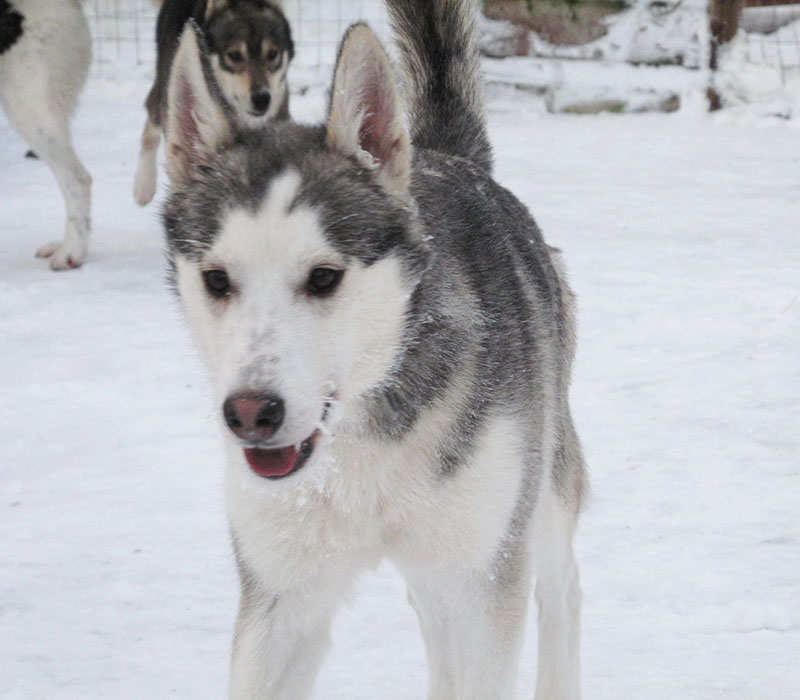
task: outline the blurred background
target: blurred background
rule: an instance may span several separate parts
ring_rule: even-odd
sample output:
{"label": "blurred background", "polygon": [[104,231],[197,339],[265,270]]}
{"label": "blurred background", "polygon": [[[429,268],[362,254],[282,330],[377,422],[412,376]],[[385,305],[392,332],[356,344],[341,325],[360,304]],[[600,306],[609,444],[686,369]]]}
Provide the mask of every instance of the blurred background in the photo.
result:
{"label": "blurred background", "polygon": [[[487,64],[488,89],[515,89],[539,94],[546,110],[575,112],[677,110],[688,91],[705,91],[711,108],[751,106],[756,113],[789,118],[800,109],[800,0],[484,0],[480,24],[482,53],[497,60]],[[284,0],[283,4],[294,30],[298,51],[292,70],[294,91],[327,82],[341,33],[353,21],[366,20],[383,36],[387,35],[386,15],[381,0]],[[90,0],[87,7],[94,39],[95,75],[113,77],[134,67],[150,69],[154,61],[153,30],[156,10],[150,0]]]}

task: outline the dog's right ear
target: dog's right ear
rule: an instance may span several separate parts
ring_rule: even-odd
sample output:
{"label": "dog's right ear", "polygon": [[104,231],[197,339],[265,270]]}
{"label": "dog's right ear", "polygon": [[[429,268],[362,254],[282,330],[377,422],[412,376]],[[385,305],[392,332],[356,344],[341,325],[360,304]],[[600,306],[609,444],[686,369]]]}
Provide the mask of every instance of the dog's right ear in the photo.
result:
{"label": "dog's right ear", "polygon": [[387,191],[403,199],[407,197],[410,178],[412,150],[401,97],[389,58],[373,31],[366,24],[356,23],[348,29],[341,44],[335,70],[326,129],[326,141],[328,146],[354,158],[372,172],[377,182]]}
{"label": "dog's right ear", "polygon": [[166,152],[167,172],[173,185],[179,185],[186,180],[193,166],[206,162],[215,152],[220,144],[231,136],[231,125],[221,105],[215,97],[209,82],[210,69],[201,32],[197,24],[190,20],[183,32],[170,75],[167,104]]}

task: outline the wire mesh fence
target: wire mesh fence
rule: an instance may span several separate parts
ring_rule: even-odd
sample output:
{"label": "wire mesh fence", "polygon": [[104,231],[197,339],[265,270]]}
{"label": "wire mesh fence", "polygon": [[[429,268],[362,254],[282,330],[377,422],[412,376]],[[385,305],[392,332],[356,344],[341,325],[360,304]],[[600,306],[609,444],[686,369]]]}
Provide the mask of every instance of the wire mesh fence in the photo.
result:
{"label": "wire mesh fence", "polygon": [[312,68],[317,67],[322,68],[332,66],[335,60],[336,52],[341,37],[347,27],[354,22],[361,20],[369,23],[381,36],[386,34],[387,21],[383,0],[284,0],[283,7],[291,26],[296,46],[296,60],[298,65]]}
{"label": "wire mesh fence", "polygon": [[800,72],[800,0],[746,0],[741,17],[741,27],[747,31],[748,55],[749,61],[756,65],[776,67],[780,72],[783,81]]}
{"label": "wire mesh fence", "polygon": [[88,19],[93,39],[93,50],[95,70],[101,73],[108,73],[116,62],[130,62],[134,65],[153,65],[155,60],[155,50],[154,39],[157,10],[149,0],[90,0],[86,6]]}
{"label": "wire mesh fence", "polygon": [[[381,35],[385,35],[387,24],[386,12],[382,0],[284,0],[282,6],[291,25],[296,46],[295,65],[306,69],[325,69],[333,65],[339,40],[347,26],[358,20],[367,21]],[[86,7],[94,42],[95,71],[104,75],[112,75],[121,62],[147,67],[155,64],[155,44],[154,39],[157,8],[151,0],[90,0]]]}
{"label": "wire mesh fence", "polygon": [[[367,21],[384,38],[388,35],[386,13],[383,0],[283,0],[282,5],[292,26],[297,50],[293,68],[293,85],[312,82],[317,75],[321,81],[329,78],[339,40],[347,26],[357,20]],[[113,79],[124,69],[134,65],[148,72],[155,63],[155,45],[154,38],[157,7],[151,0],[89,0],[86,6],[94,42],[94,72]],[[742,7],[740,25],[746,32],[748,59],[753,65],[776,69],[783,81],[800,73],[800,0],[722,0],[737,3]],[[642,7],[663,6],[671,10],[682,5],[685,0],[633,0],[633,4]]]}

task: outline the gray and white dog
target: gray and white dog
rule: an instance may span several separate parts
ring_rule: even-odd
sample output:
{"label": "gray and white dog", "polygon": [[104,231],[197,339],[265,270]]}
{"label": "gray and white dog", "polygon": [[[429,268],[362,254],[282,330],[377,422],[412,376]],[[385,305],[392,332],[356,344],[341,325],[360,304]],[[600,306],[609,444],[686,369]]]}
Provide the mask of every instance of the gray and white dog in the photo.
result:
{"label": "gray and white dog", "polygon": [[579,584],[571,542],[584,491],[584,467],[567,400],[574,341],[572,298],[554,251],[546,246],[526,207],[494,181],[479,79],[472,3],[465,0],[389,0],[405,74],[406,99],[401,96],[386,52],[367,25],[351,26],[339,49],[326,125],[278,123],[253,131],[231,123],[206,82],[207,69],[193,28],[184,33],[171,75],[167,163],[172,189],[163,213],[175,286],[211,375],[226,438],[228,512],[241,581],[241,601],[232,651],[232,699],[297,700],[308,698],[328,644],[331,616],[360,572],[387,556],[407,579],[410,602],[418,614],[430,664],[430,700],[498,700],[512,697],[531,582],[535,574],[540,617],[538,700],[573,700],[579,697]]}
{"label": "gray and white dog", "polygon": [[10,122],[53,173],[62,193],[67,213],[63,239],[45,245],[38,249],[37,256],[49,259],[51,268],[60,270],[78,267],[84,262],[87,253],[90,224],[91,194],[91,177],[73,149],[70,122],[79,95],[85,84],[91,59],[91,39],[86,18],[79,0],[0,0],[0,102]]}

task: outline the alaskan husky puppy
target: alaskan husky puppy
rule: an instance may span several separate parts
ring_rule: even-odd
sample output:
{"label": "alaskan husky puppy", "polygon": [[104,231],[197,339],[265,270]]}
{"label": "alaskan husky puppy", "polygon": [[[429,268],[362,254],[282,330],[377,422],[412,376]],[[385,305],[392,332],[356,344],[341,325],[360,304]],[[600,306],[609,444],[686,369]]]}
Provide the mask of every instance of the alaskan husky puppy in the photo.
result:
{"label": "alaskan husky puppy", "polygon": [[63,195],[66,211],[66,222],[63,240],[44,245],[37,252],[37,256],[49,258],[51,268],[61,270],[80,266],[86,258],[90,223],[91,177],[75,153],[72,143],[70,120],[87,76],[91,58],[91,40],[87,22],[79,0],[0,0],[0,102],[9,120],[32,149],[53,172]]}
{"label": "alaskan husky puppy", "polygon": [[431,700],[498,700],[511,698],[532,578],[540,610],[538,700],[574,700],[579,697],[579,585],[571,541],[584,490],[584,465],[567,403],[573,347],[572,297],[557,260],[524,205],[492,179],[492,157],[485,128],[472,3],[466,0],[389,0],[405,73],[406,96],[401,96],[389,59],[373,32],[362,23],[350,27],[340,46],[326,124],[314,127],[278,121],[258,130],[237,126],[215,99],[194,28],[185,31],[173,68],[169,93],[166,166],[173,186],[163,214],[175,287],[210,372],[227,446],[227,506],[241,582],[241,600],[233,644],[231,696],[235,700],[301,700],[308,697],[327,647],[331,617],[360,571],[387,556],[405,576],[427,649]]}
{"label": "alaskan husky puppy", "polygon": [[140,156],[134,184],[135,202],[143,206],[150,202],[155,193],[157,178],[157,153],[166,111],[166,94],[170,71],[181,34],[188,21],[193,20],[201,26],[207,42],[211,71],[215,82],[230,110],[247,126],[259,126],[269,119],[289,119],[287,69],[295,51],[289,25],[278,3],[268,0],[164,0],[158,15],[156,30],[157,59],[155,80],[146,101],[147,117],[142,137]]}

